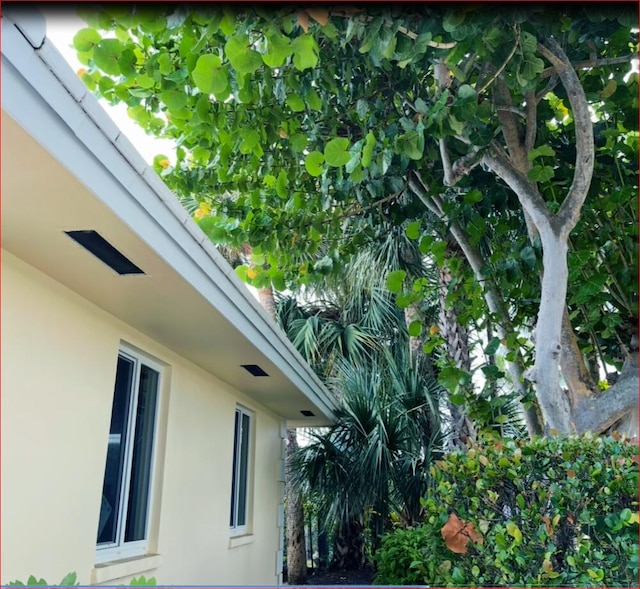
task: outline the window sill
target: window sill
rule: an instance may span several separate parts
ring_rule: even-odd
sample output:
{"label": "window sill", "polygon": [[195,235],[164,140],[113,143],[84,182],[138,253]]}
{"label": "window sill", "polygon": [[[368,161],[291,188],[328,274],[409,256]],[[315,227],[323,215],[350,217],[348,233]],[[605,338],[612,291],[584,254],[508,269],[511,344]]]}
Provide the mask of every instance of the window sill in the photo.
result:
{"label": "window sill", "polygon": [[96,584],[103,583],[124,577],[138,575],[142,573],[159,567],[162,563],[162,559],[161,555],[154,554],[136,557],[96,564],[91,573],[91,585]]}
{"label": "window sill", "polygon": [[246,535],[231,537],[229,540],[229,547],[230,549],[251,543],[253,543],[254,539],[254,534],[248,534]]}

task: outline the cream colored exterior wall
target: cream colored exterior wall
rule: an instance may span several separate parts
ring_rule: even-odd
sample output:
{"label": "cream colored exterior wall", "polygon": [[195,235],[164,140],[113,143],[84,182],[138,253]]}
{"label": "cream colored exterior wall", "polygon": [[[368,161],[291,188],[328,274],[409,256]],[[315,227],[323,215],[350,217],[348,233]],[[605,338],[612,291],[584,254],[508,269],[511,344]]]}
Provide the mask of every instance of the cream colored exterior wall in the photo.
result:
{"label": "cream colored exterior wall", "polygon": [[[33,574],[55,584],[69,571],[77,571],[79,584],[123,583],[133,575],[155,576],[159,583],[187,585],[261,585],[278,583],[276,555],[281,545],[278,513],[281,500],[281,431],[279,418],[191,363],[124,324],[3,249],[2,266],[2,584]],[[160,557],[94,569],[95,545],[118,349],[122,340],[166,365],[161,399],[151,524],[151,551]],[[256,413],[253,459],[251,535],[230,541],[229,520],[234,411],[238,403]]]}

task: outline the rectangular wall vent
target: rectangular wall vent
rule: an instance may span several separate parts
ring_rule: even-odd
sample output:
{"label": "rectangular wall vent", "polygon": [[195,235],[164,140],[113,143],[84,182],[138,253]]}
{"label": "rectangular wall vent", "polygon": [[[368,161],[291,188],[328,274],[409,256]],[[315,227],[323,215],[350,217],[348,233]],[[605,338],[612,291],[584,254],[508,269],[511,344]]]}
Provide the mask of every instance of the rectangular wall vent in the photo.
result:
{"label": "rectangular wall vent", "polygon": [[312,417],[316,415],[311,411],[309,410],[300,410],[301,414],[306,417]]}
{"label": "rectangular wall vent", "polygon": [[73,231],[65,231],[66,234],[108,266],[121,275],[140,274],[145,274],[142,270],[127,258],[97,232],[94,230],[75,230]]}
{"label": "rectangular wall vent", "polygon": [[264,377],[269,376],[260,366],[253,364],[248,364],[246,365],[242,365],[240,366],[246,370],[255,377]]}

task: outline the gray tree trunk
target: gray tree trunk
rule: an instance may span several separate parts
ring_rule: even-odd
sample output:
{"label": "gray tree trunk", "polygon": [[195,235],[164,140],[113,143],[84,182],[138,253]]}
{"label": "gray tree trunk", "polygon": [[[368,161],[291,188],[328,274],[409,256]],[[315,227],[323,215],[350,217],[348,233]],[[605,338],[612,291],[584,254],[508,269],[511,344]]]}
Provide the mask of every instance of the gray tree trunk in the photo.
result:
{"label": "gray tree trunk", "polygon": [[287,552],[287,582],[291,585],[305,584],[307,580],[307,564],[305,539],[304,516],[301,494],[294,488],[291,481],[292,467],[292,456],[298,447],[295,429],[291,428],[287,430],[286,465],[285,488],[286,524]]}

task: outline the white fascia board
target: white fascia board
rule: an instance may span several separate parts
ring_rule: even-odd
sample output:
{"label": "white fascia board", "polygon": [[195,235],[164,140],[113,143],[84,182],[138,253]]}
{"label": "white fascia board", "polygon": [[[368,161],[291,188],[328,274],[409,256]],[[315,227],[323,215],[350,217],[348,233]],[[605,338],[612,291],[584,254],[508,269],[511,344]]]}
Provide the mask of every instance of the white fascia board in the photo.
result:
{"label": "white fascia board", "polygon": [[232,322],[241,333],[282,371],[300,391],[331,417],[335,406],[323,384],[265,312],[197,225],[180,206],[174,195],[142,158],[80,81],[49,40],[45,40],[39,49],[34,49],[11,19],[13,15],[5,11],[2,17],[2,107],[103,202],[197,291]]}

